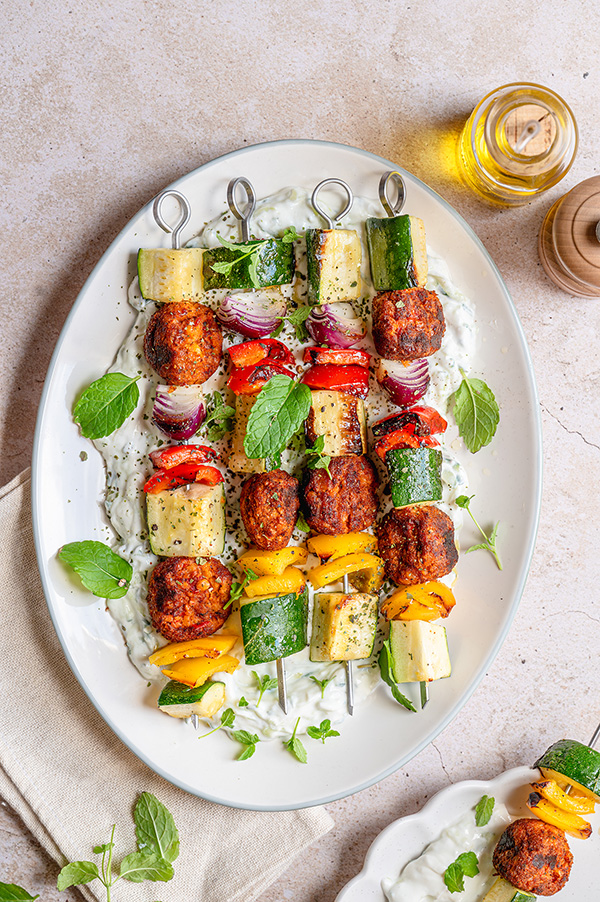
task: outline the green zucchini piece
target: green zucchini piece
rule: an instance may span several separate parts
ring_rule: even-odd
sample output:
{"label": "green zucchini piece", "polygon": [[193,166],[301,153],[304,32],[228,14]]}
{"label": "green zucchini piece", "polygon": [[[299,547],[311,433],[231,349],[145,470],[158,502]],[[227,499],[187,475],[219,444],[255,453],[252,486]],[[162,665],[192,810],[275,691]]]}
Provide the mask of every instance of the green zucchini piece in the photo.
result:
{"label": "green zucchini piece", "polygon": [[428,268],[424,225],[421,219],[406,215],[387,218],[368,218],[365,223],[367,242],[369,252],[373,285],[377,291],[400,290],[416,287],[424,287],[427,280]]}
{"label": "green zucchini piece", "polygon": [[143,298],[165,303],[199,298],[203,291],[203,269],[202,260],[203,250],[199,248],[184,248],[182,249],[142,249],[138,250],[137,265],[140,290]]}
{"label": "green zucchini piece", "polygon": [[526,891],[520,890],[516,888],[503,878],[498,877],[493,884],[481,902],[532,902],[538,897]]}
{"label": "green zucchini piece", "polygon": [[224,549],[225,535],[225,494],[222,482],[212,486],[196,483],[192,483],[173,490],[146,494],[148,533],[150,545],[154,554],[166,557],[179,556],[198,557],[209,557],[222,554]]}
{"label": "green zucchini piece", "polygon": [[313,390],[311,394],[311,407],[305,426],[307,446],[312,447],[319,436],[324,436],[323,454],[334,457],[352,454],[361,455],[367,452],[366,420],[364,401],[354,396],[337,391]]}
{"label": "green zucchini piece", "polygon": [[[294,275],[294,253],[293,244],[274,238],[262,242],[256,255],[241,257],[246,252],[243,244],[239,252],[226,247],[213,248],[204,251],[203,266],[204,289],[238,289],[247,291],[291,283]],[[216,272],[212,267],[214,263],[234,263],[229,273],[225,274]],[[253,260],[256,260],[256,284],[251,280],[250,269]]]}
{"label": "green zucchini piece", "polygon": [[308,229],[306,233],[308,292],[309,303],[316,305],[357,299],[361,294],[361,282],[360,271],[362,254],[360,240],[357,232],[353,230],[337,229],[328,230]]}
{"label": "green zucchini piece", "polygon": [[535,762],[534,767],[538,767],[542,772],[545,778],[554,780],[560,784],[567,783],[584,794],[591,797],[600,803],[600,752],[573,740],[563,739],[554,744]]}
{"label": "green zucchini piece", "polygon": [[357,593],[321,593],[315,596],[310,651],[310,660],[314,662],[327,661],[355,660],[367,658],[372,654],[375,639],[378,616],[378,600],[376,595]]}
{"label": "green zucchini piece", "polygon": [[250,666],[268,662],[291,655],[303,649],[307,642],[308,595],[305,589],[302,593],[248,598],[242,597],[240,601],[240,614],[245,653],[245,663]]}
{"label": "green zucchini piece", "polygon": [[171,679],[163,689],[158,700],[158,706],[161,711],[177,718],[186,718],[194,714],[203,717],[212,717],[224,704],[226,697],[225,683],[208,681],[202,685],[195,688]]}
{"label": "green zucchini piece", "polygon": [[419,620],[408,621],[392,620],[390,624],[390,641],[392,664],[395,680],[399,683],[431,681],[451,676],[451,668],[445,627]]}
{"label": "green zucchini piece", "polygon": [[399,508],[421,503],[441,500],[442,496],[441,470],[442,462],[442,453],[438,448],[421,447],[417,448],[401,448],[388,451],[386,455],[386,463],[389,473],[390,488],[393,506]]}

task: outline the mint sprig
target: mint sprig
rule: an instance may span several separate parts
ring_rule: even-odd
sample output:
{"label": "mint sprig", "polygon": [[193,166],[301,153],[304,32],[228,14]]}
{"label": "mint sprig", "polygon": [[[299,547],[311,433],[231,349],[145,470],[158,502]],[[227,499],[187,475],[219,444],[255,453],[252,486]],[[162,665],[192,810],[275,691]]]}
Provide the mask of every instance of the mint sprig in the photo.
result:
{"label": "mint sprig", "polygon": [[135,408],[139,399],[139,389],[136,383],[141,376],[129,377],[120,373],[108,373],[92,383],[85,389],[73,408],[73,421],[79,424],[83,436],[92,440],[110,435],[122,425]]}
{"label": "mint sprig", "polygon": [[490,442],[496,431],[500,418],[498,405],[492,391],[483,380],[475,378],[467,378],[461,369],[463,378],[459,388],[453,393],[454,403],[454,414],[460,434],[469,450],[474,453]]}
{"label": "mint sprig", "polygon": [[237,600],[241,597],[246,586],[251,582],[258,578],[257,574],[250,569],[247,569],[241,581],[234,580],[231,585],[230,596],[223,608],[225,610]]}
{"label": "mint sprig", "polygon": [[316,439],[311,447],[306,447],[306,452],[308,459],[305,466],[309,469],[325,469],[331,480],[331,474],[329,469],[329,465],[331,461],[331,456],[324,453],[325,436],[320,434]]}
{"label": "mint sprig", "polygon": [[[221,720],[220,724],[216,727],[198,737],[200,739],[210,735],[216,732],[224,727],[228,728],[233,726],[235,719],[235,715],[232,708],[228,708],[222,712],[220,720]],[[242,698],[239,703],[241,705],[243,700]]]}
{"label": "mint sprig", "polygon": [[311,404],[311,392],[307,385],[294,381],[291,377],[281,374],[275,374],[267,383],[258,394],[249,416],[244,441],[244,449],[247,456],[252,459],[263,458],[276,459],[287,446],[292,437],[299,431],[308,415]]}
{"label": "mint sprig", "polygon": [[245,760],[252,757],[255,752],[257,743],[261,740],[257,734],[252,734],[245,730],[231,732],[231,737],[244,746],[243,750],[236,760],[240,761]]}
{"label": "mint sprig", "polygon": [[259,692],[259,696],[255,706],[258,707],[265,692],[272,689],[277,688],[278,682],[277,678],[273,678],[266,674],[261,677],[257,672],[253,670],[252,673],[255,678]]}
{"label": "mint sprig", "polygon": [[235,415],[235,409],[225,403],[223,397],[218,391],[214,391],[207,398],[207,414],[202,427],[204,434],[209,441],[217,441],[223,438],[226,433],[231,431],[233,427],[233,418]]}
{"label": "mint sprig", "polygon": [[101,542],[90,540],[79,542],[74,542],[66,544],[58,551],[58,557],[79,575],[84,586],[93,594],[101,598],[114,599],[122,597],[128,592],[133,572],[131,565]]}
{"label": "mint sprig", "polygon": [[321,698],[324,699],[324,693],[326,686],[335,678],[331,677],[326,679],[320,680],[313,675],[309,675],[309,678],[313,681],[319,686],[321,693]]}
{"label": "mint sprig", "polygon": [[474,852],[471,851],[459,854],[456,860],[449,865],[444,874],[444,883],[451,893],[460,892],[464,892],[464,876],[473,877],[479,874],[479,868],[477,856]]}
{"label": "mint sprig", "polygon": [[311,314],[311,307],[307,306],[298,306],[290,311],[280,322],[270,335],[271,338],[275,338],[280,335],[287,321],[293,328],[297,339],[301,344],[305,344],[310,340],[310,336],[306,327],[305,322]]}
{"label": "mint sprig", "polygon": [[466,549],[465,554],[477,550],[487,550],[494,558],[499,570],[503,569],[502,564],[496,544],[499,520],[494,526],[489,536],[484,531],[474,516],[470,509],[470,502],[475,496],[471,496],[461,495],[456,498],[456,504],[460,507],[466,510],[477,528],[483,537],[484,541],[473,545]]}
{"label": "mint sprig", "polygon": [[292,735],[289,740],[283,742],[284,746],[296,759],[302,763],[307,763],[307,753],[305,748],[301,741],[297,738],[296,734],[300,720],[298,716]]}
{"label": "mint sprig", "polygon": [[475,811],[475,821],[477,826],[484,826],[488,824],[492,815],[495,803],[495,799],[484,794],[477,804]]}
{"label": "mint sprig", "polygon": [[330,719],[326,719],[321,722],[319,726],[309,726],[307,729],[308,736],[316,740],[321,740],[323,744],[327,738],[340,736],[339,732],[331,729],[331,723]]}

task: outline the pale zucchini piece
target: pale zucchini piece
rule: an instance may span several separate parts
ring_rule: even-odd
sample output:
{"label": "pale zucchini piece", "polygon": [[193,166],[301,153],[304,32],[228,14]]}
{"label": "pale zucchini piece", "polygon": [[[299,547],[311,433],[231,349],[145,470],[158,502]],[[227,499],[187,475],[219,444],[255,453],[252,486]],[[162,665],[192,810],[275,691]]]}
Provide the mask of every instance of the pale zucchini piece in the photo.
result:
{"label": "pale zucchini piece", "polygon": [[311,304],[322,304],[353,300],[361,296],[362,291],[360,271],[362,255],[360,239],[356,230],[337,229],[321,230],[310,229],[306,231],[307,255],[308,297]]}
{"label": "pale zucchini piece", "polygon": [[375,638],[378,614],[377,596],[361,593],[322,593],[315,596],[314,601],[310,657],[312,662],[367,659],[372,653]]}
{"label": "pale zucchini piece", "polygon": [[265,459],[251,459],[246,455],[244,447],[244,439],[246,434],[248,419],[257,395],[236,395],[235,416],[235,423],[231,439],[231,450],[228,462],[229,467],[233,472],[251,474],[266,472]]}
{"label": "pale zucchini piece", "polygon": [[165,303],[199,298],[203,292],[202,260],[203,248],[185,248],[183,249],[139,249],[137,261],[140,290],[143,298]]}
{"label": "pale zucchini piece", "polygon": [[197,482],[169,491],[146,494],[149,541],[153,552],[157,555],[167,557],[179,556],[198,557],[208,557],[220,555],[224,551],[225,531],[225,494],[222,482],[212,487]]}
{"label": "pale zucchini piece", "polygon": [[409,621],[393,620],[390,624],[390,640],[392,663],[395,680],[399,683],[431,681],[451,676],[451,666],[447,642],[446,631],[443,626],[419,620]]}
{"label": "pale zucchini piece", "polygon": [[339,391],[312,390],[311,407],[305,426],[307,443],[311,447],[319,436],[324,436],[324,446],[323,453],[332,457],[354,454],[358,455],[365,454],[367,450],[366,419],[363,400]]}
{"label": "pale zucchini piece", "polygon": [[498,877],[493,884],[481,902],[531,902],[538,897],[526,891],[520,890],[516,888],[503,878]]}
{"label": "pale zucchini piece", "polygon": [[213,717],[224,703],[226,698],[225,683],[209,681],[198,687],[193,688],[172,679],[163,689],[158,700],[158,707],[163,712],[177,718],[187,718],[193,715],[204,717]]}

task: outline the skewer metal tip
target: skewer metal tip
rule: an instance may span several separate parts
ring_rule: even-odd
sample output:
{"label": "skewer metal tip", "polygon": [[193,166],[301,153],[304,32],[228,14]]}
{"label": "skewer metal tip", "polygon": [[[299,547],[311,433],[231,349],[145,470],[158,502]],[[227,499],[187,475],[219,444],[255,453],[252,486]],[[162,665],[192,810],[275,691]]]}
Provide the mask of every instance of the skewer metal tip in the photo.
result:
{"label": "skewer metal tip", "polygon": [[199,720],[198,715],[192,713],[191,717],[191,721],[193,728],[197,731],[199,728]]}
{"label": "skewer metal tip", "polygon": [[[347,709],[349,715],[353,715],[354,711],[354,682],[353,663],[350,659],[345,662],[346,693]],[[343,589],[345,594],[349,594],[350,589],[349,584],[349,578],[347,574],[343,578]]]}
{"label": "skewer metal tip", "polygon": [[288,714],[288,704],[286,680],[285,666],[284,659],[282,658],[276,660],[278,687],[278,696],[279,704],[284,713]]}
{"label": "skewer metal tip", "polygon": [[420,683],[420,696],[421,710],[425,707],[429,700],[428,682],[422,681]]}

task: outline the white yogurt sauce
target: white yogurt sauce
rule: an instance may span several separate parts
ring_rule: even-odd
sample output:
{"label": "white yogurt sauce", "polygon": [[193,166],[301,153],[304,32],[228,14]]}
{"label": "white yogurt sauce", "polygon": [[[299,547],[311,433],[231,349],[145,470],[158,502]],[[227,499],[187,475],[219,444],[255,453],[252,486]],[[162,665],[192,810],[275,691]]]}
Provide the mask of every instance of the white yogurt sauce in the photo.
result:
{"label": "white yogurt sauce", "polygon": [[[152,470],[148,453],[167,440],[150,422],[158,376],[146,362],[143,352],[143,339],[148,320],[157,307],[141,298],[136,278],[129,289],[129,301],[139,314],[110,371],[139,376],[140,401],[136,410],[114,434],[94,442],[105,460],[107,472],[106,512],[120,539],[115,549],[132,564],[134,574],[129,592],[123,598],[109,601],[109,610],[122,629],[131,661],[147,680],[165,682],[157,667],[148,663],[148,655],[164,642],[150,624],[146,602],[146,576],[158,560],[151,552],[147,540],[143,486]],[[258,708],[256,680],[251,670],[275,676],[275,663],[252,668],[241,666],[232,674],[215,674],[227,687],[226,706],[235,709],[236,728],[258,733],[262,739],[289,736],[299,715],[299,732],[327,717],[334,725],[346,717],[345,675],[343,665],[310,663],[307,649],[286,659],[287,682],[292,711],[286,717],[279,706],[276,689],[265,692]],[[429,273],[427,287],[438,292],[444,306],[446,331],[440,351],[430,359],[431,383],[423,402],[445,413],[450,395],[460,385],[460,368],[467,374],[475,347],[475,322],[473,305],[453,286],[446,263],[428,249]],[[306,190],[290,187],[257,203],[251,226],[254,237],[280,236],[291,225],[300,233],[309,227],[323,227],[323,221],[312,210]],[[374,354],[370,333],[369,300],[373,293],[368,277],[368,255],[364,239],[364,219],[383,214],[378,200],[356,197],[350,214],[341,226],[358,230],[363,244],[363,301],[355,306],[369,323],[368,336],[359,345]],[[231,564],[243,547],[244,532],[238,512],[239,491],[243,478],[225,471],[228,517],[224,563]],[[448,447],[442,444],[444,496],[441,506],[453,517],[457,531],[462,523],[462,512],[452,501],[467,488],[466,474]],[[226,239],[239,241],[239,223],[228,213],[208,223],[190,246],[218,246],[217,231]],[[355,697],[359,705],[379,682],[379,671],[373,660],[355,663]],[[367,402],[370,422],[393,411],[394,405],[374,381]],[[225,354],[217,371],[205,385],[205,394],[225,387],[227,362]],[[295,446],[283,455],[283,466],[291,471],[302,458]],[[294,353],[301,350],[291,327],[287,323],[281,337]],[[304,241],[296,243],[296,269],[306,272]],[[304,301],[306,280],[298,278],[294,286],[295,300]],[[223,292],[208,292],[204,302],[215,308]],[[238,615],[232,615],[224,630],[240,632]],[[214,447],[227,458],[227,437]],[[231,653],[241,659],[244,650],[240,640]],[[330,681],[323,692],[311,677]],[[241,338],[226,332],[225,347]],[[304,536],[297,532],[292,542],[302,543]],[[381,468],[382,484],[387,480]],[[453,574],[443,581],[453,582]]]}
{"label": "white yogurt sauce", "polygon": [[[493,851],[498,838],[511,820],[505,805],[497,803],[488,824],[483,827],[476,826],[474,810],[469,811],[459,820],[444,830],[439,837],[428,846],[420,856],[407,864],[398,878],[386,877],[381,883],[386,899],[390,902],[464,902],[478,902],[491,885],[493,872],[492,859]],[[464,891],[451,893],[444,884],[444,874],[449,865],[462,853],[472,851],[478,856],[480,873],[474,877],[464,877]]]}

